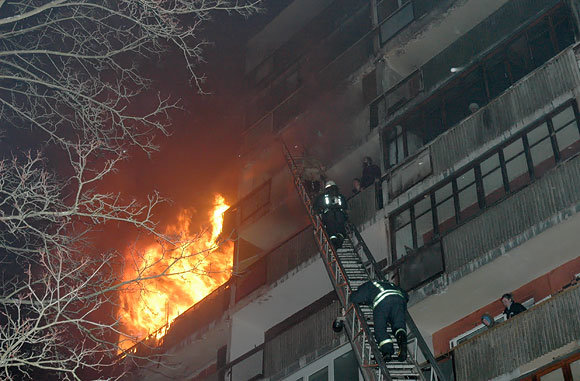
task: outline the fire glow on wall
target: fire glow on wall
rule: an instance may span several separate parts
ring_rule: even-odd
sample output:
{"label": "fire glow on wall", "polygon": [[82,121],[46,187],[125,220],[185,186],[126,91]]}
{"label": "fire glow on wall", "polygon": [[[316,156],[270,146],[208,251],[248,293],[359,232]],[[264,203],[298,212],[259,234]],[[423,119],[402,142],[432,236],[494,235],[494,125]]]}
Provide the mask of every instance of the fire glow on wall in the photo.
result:
{"label": "fire glow on wall", "polygon": [[233,259],[233,241],[218,242],[223,223],[223,214],[229,207],[221,195],[216,194],[213,209],[209,214],[210,227],[197,233],[190,233],[191,213],[183,210],[179,215],[175,225],[168,226],[166,234],[178,237],[180,244],[175,246],[164,245],[157,243],[138,250],[134,249],[128,250],[125,256],[126,265],[123,275],[123,282],[140,279],[142,281],[129,283],[121,292],[119,318],[121,324],[126,335],[120,335],[119,344],[121,349],[126,350],[149,335],[159,338],[163,336],[174,319],[228,280],[231,275]]}

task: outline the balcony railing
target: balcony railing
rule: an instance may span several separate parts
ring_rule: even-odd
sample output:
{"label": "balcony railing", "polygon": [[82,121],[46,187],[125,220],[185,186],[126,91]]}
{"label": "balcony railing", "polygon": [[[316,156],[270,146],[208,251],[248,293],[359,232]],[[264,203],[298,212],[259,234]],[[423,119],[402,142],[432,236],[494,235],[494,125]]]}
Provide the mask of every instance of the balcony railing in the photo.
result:
{"label": "balcony railing", "polygon": [[456,380],[467,380],[471,381],[486,380],[511,372],[521,366],[531,362],[539,357],[580,339],[580,285],[562,292],[503,323],[461,344],[455,348],[454,353]]}

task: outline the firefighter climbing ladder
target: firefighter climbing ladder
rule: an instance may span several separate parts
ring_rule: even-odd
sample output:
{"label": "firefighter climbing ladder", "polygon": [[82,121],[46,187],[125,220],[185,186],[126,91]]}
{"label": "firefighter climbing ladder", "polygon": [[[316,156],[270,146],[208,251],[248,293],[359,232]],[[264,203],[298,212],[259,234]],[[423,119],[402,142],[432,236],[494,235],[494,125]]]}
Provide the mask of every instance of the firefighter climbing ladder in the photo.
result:
{"label": "firefighter climbing ladder", "polygon": [[315,240],[328,273],[342,306],[345,329],[358,362],[365,381],[414,380],[426,380],[416,361],[417,347],[428,361],[429,381],[446,381],[432,354],[407,311],[407,326],[409,334],[409,342],[415,341],[415,349],[404,362],[393,361],[384,362],[373,334],[372,308],[364,306],[349,305],[348,300],[350,293],[375,275],[379,280],[385,280],[380,269],[357,229],[351,224],[347,225],[348,236],[344,241],[341,249],[335,250],[330,241],[319,216],[315,213],[309,196],[300,177],[301,169],[290,153],[286,145],[282,144],[286,161],[293,177],[293,181],[300,197],[305,206],[313,224]]}

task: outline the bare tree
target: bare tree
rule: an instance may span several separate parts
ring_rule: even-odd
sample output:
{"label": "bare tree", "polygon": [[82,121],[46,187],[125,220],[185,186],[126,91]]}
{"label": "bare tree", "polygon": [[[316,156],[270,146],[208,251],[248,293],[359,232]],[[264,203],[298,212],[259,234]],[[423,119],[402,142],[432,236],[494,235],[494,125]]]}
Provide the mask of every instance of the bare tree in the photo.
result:
{"label": "bare tree", "polygon": [[180,259],[179,251],[172,251],[170,264],[155,274],[140,268],[135,279],[122,281],[114,265],[123,265],[115,252],[87,256],[95,226],[110,223],[126,224],[172,244],[180,244],[158,231],[153,212],[164,199],[154,191],[144,203],[122,194],[101,192],[99,185],[136,148],[150,154],[156,150],[156,136],[168,135],[168,113],[178,105],[160,94],[151,109],[136,111],[131,102],[153,83],[143,76],[136,61],[159,58],[168,51],[179,52],[195,86],[201,91],[204,77],[196,72],[196,66],[202,59],[202,47],[206,42],[198,36],[200,27],[214,12],[225,11],[246,16],[258,10],[258,0],[0,0],[0,131],[4,140],[0,158],[0,260],[3,270],[0,280],[0,379],[34,378],[39,372],[49,372],[62,379],[80,379],[79,372],[92,369],[98,372],[111,363],[111,356],[116,354],[117,320],[103,318],[101,312],[114,301],[114,293],[128,282],[142,282],[149,277],[166,276],[172,273],[172,264]]}

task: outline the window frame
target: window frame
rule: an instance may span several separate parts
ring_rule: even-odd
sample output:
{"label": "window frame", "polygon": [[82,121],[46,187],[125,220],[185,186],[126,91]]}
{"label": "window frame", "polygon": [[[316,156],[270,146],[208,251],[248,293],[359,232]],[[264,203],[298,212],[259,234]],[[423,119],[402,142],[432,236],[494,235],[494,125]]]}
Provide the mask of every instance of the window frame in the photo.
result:
{"label": "window frame", "polygon": [[[423,247],[427,247],[437,242],[445,235],[482,213],[489,208],[502,202],[507,198],[525,188],[563,162],[580,154],[580,138],[578,142],[578,147],[569,157],[563,158],[558,154],[558,144],[551,144],[554,161],[554,166],[547,168],[539,177],[536,173],[530,149],[546,138],[530,146],[527,137],[530,132],[546,123],[552,142],[555,135],[552,123],[553,118],[572,106],[574,119],[566,124],[576,123],[580,135],[580,116],[578,106],[574,98],[568,100],[550,112],[520,130],[510,138],[495,146],[482,155],[440,182],[427,189],[404,205],[396,209],[389,215],[392,263],[403,261],[405,257]],[[486,202],[481,163],[498,154],[504,191],[502,196],[491,202]],[[417,218],[425,215],[426,211],[419,216],[415,216],[415,205],[428,197],[430,198],[430,208],[433,226],[433,235],[432,240],[419,246],[417,236]],[[396,232],[401,229],[395,230],[395,218],[406,212],[409,212],[409,221],[404,226],[411,225],[412,244],[412,252],[407,252],[397,259],[397,249]],[[527,180],[520,186],[516,188],[510,186],[507,170],[507,164],[521,155],[525,156]],[[475,184],[478,209],[475,213],[461,217],[459,193]],[[453,200],[454,210],[454,225],[441,233],[437,207],[451,199]],[[506,160],[503,149],[520,140],[523,151]],[[474,181],[459,189],[457,183],[457,179],[472,170],[475,177]],[[451,184],[451,195],[440,201],[436,199],[436,192]],[[494,169],[486,173],[485,177],[499,168],[494,166]]]}

